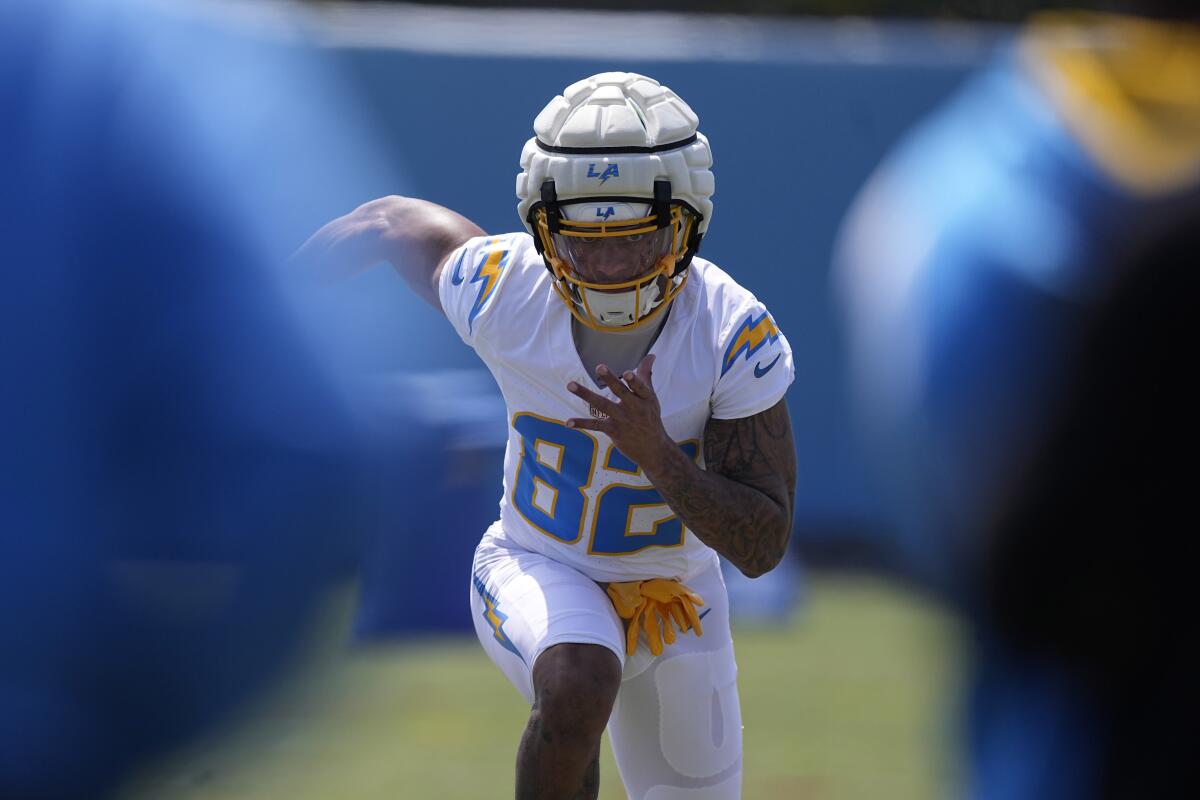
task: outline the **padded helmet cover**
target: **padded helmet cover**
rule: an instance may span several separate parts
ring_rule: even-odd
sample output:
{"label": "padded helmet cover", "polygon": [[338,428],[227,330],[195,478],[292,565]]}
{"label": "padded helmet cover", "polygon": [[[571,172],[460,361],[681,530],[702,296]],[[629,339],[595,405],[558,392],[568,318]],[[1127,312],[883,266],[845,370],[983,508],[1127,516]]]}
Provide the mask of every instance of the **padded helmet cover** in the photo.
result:
{"label": "padded helmet cover", "polygon": [[674,92],[650,78],[635,73],[609,72],[590,77],[571,85],[547,104],[534,121],[535,136],[526,141],[521,157],[522,172],[517,178],[518,213],[529,232],[534,233],[529,211],[541,198],[541,187],[546,180],[553,180],[559,202],[588,197],[654,197],[654,180],[670,180],[672,199],[684,202],[701,216],[697,232],[703,235],[711,221],[714,184],[711,153],[707,139],[697,130],[698,116]]}

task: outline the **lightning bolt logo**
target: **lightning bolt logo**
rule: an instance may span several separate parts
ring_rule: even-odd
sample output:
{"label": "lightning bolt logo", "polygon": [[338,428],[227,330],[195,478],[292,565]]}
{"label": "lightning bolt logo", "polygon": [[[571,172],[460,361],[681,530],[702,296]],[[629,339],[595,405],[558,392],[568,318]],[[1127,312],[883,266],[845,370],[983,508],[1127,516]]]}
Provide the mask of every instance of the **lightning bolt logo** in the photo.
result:
{"label": "lightning bolt logo", "polygon": [[516,655],[524,661],[523,657],[504,631],[503,626],[508,617],[498,610],[498,603],[495,597],[487,591],[481,579],[477,576],[473,576],[473,584],[484,603],[484,611],[482,617],[492,630],[494,638],[505,648]]}
{"label": "lightning bolt logo", "polygon": [[737,328],[723,358],[722,376],[729,371],[740,356],[744,354],[747,360],[762,348],[777,341],[780,335],[778,328],[765,310],[760,316],[756,317],[751,313]]}
{"label": "lightning bolt logo", "polygon": [[492,295],[503,270],[507,266],[509,250],[498,250],[486,254],[481,260],[475,274],[470,280],[471,284],[482,283],[468,318],[469,329],[473,329],[473,321],[484,307]]}

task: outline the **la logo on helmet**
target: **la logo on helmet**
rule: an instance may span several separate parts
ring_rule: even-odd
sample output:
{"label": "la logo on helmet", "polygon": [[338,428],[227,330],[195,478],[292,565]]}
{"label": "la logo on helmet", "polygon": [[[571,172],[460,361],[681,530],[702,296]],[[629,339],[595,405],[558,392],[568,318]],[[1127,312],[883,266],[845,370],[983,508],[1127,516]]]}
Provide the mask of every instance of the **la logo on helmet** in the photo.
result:
{"label": "la logo on helmet", "polygon": [[599,178],[601,184],[605,183],[610,177],[619,177],[619,171],[618,164],[611,164],[607,165],[603,172],[595,172],[596,163],[589,163],[587,177],[592,178]]}

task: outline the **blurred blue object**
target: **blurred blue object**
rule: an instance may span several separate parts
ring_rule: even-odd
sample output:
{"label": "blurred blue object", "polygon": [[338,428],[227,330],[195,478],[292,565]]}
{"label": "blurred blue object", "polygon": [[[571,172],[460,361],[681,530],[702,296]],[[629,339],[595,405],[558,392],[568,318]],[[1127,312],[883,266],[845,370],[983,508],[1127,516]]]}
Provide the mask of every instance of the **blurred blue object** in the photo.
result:
{"label": "blurred blue object", "polygon": [[[469,606],[463,599],[462,584],[481,536],[497,517],[507,433],[505,404],[492,376],[482,368],[383,374],[366,377],[357,382],[358,409],[370,433],[375,501],[374,523],[365,545],[354,637],[359,642],[421,634],[474,631]],[[408,485],[419,479],[419,499]]]}
{"label": "blurred blue object", "polygon": [[1123,258],[1189,208],[1197,192],[1181,168],[1180,185],[1144,192],[1123,184],[1088,153],[1030,63],[1029,35],[915,130],[881,166],[860,195],[842,231],[836,278],[853,368],[853,393],[861,440],[887,501],[888,517],[902,542],[905,568],[954,595],[966,590],[960,566],[971,558],[979,536],[1050,412],[1086,314],[1116,282]]}
{"label": "blurred blue object", "polygon": [[806,597],[806,577],[799,557],[789,553],[772,571],[753,579],[748,578],[723,558],[720,566],[729,596],[731,619],[738,625],[752,625],[765,626],[786,624],[801,607]]}
{"label": "blurred blue object", "polygon": [[841,298],[847,314],[854,401],[863,426],[862,439],[902,549],[904,567],[925,582],[957,595],[964,559],[999,490],[1045,406],[1050,377],[1062,368],[1063,332],[1075,322],[1064,316],[1100,279],[1093,264],[1125,234],[1113,225],[1136,203],[1102,180],[1009,52],[1005,61],[984,72],[904,141],[863,190],[849,218],[838,257]]}
{"label": "blurred blue object", "polygon": [[[1037,19],[1008,52],[924,123],[886,160],[859,196],[843,231],[836,273],[847,334],[863,462],[873,466],[898,569],[963,610],[974,626],[969,735],[972,797],[994,800],[1159,796],[1187,768],[1179,754],[1170,697],[1182,697],[1174,640],[1182,608],[1162,600],[1163,588],[1178,584],[1167,517],[1181,508],[1181,477],[1170,451],[1195,452],[1195,411],[1179,412],[1186,364],[1195,362],[1194,336],[1174,334],[1180,297],[1190,297],[1172,266],[1197,263],[1195,242],[1157,251],[1160,238],[1194,227],[1200,207],[1200,25],[1103,16],[1070,15]],[[1106,323],[1122,314],[1122,336],[1104,334]],[[1121,305],[1140,292],[1150,298],[1131,312]]]}
{"label": "blurred blue object", "polygon": [[317,57],[298,47],[264,43],[188,18],[188,5],[10,0],[0,7],[0,211],[6,282],[0,297],[0,362],[6,367],[0,414],[5,429],[0,509],[0,796],[7,798],[105,797],[132,765],[218,723],[289,664],[327,590],[354,566],[363,532],[364,450],[332,366],[339,353],[310,326],[311,299],[282,285],[277,267],[314,224],[383,180],[395,188],[396,171],[357,125],[357,113]]}

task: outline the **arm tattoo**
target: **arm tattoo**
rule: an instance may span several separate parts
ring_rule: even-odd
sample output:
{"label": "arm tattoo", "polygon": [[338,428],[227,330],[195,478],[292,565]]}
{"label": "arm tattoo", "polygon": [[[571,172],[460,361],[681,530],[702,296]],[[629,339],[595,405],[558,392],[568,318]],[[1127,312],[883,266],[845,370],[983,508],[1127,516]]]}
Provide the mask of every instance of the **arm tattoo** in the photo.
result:
{"label": "arm tattoo", "polygon": [[735,420],[710,420],[705,431],[704,449],[707,471],[700,470],[682,454],[665,460],[655,475],[648,476],[670,506],[692,532],[750,577],[757,577],[775,567],[783,557],[791,531],[796,480],[796,455],[786,403],[783,399],[772,408],[749,417]]}

